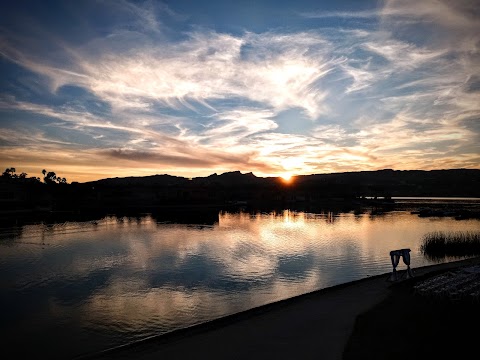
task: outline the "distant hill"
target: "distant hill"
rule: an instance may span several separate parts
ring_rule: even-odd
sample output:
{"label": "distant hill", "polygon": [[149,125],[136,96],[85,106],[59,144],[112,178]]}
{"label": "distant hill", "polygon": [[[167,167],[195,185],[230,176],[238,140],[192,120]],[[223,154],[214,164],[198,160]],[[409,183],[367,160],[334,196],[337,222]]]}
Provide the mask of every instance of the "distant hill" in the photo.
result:
{"label": "distant hill", "polygon": [[219,175],[215,173],[206,177],[195,177],[191,179],[175,176],[165,174],[161,175],[156,175],[141,177],[108,178],[84,183],[85,184],[100,186],[147,186],[178,186],[192,184],[203,186],[219,185],[229,187],[239,185],[261,185],[266,184],[272,179],[270,178],[257,177],[251,172],[243,174],[239,171],[232,171]]}
{"label": "distant hill", "polygon": [[83,183],[81,184],[96,186],[107,187],[114,186],[112,187],[131,186],[166,186],[183,185],[189,183],[189,179],[183,177],[179,177],[165,174],[161,175],[155,175],[140,177],[125,177],[121,178],[117,177],[113,178],[109,178]]}
{"label": "distant hill", "polygon": [[215,173],[206,177],[196,177],[192,179],[168,175],[157,175],[141,177],[110,178],[84,183],[92,186],[113,187],[133,186],[138,187],[180,187],[185,186],[234,188],[235,187],[281,187],[293,190],[318,191],[332,191],[336,193],[354,193],[360,196],[415,196],[480,197],[480,169],[454,169],[425,171],[421,170],[396,170],[386,169],[384,170],[304,175],[294,177],[291,184],[287,185],[277,177],[257,177],[251,172],[243,174],[239,171],[227,172],[219,175]]}
{"label": "distant hill", "polygon": [[480,197],[480,169],[460,169],[438,170],[425,171],[421,170],[398,170],[384,169],[386,170],[353,172],[323,174],[302,176],[298,178],[298,184],[302,183],[306,186],[314,186],[320,183],[326,183],[335,184],[339,186],[343,185],[356,187],[361,192],[369,196],[382,195],[382,193],[392,196],[466,197]]}

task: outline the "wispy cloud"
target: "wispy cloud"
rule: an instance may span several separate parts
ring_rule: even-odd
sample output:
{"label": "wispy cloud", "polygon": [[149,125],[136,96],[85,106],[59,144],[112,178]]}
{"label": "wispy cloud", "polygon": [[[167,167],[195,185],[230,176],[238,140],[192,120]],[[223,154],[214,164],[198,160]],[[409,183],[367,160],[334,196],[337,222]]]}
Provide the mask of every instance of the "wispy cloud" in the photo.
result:
{"label": "wispy cloud", "polygon": [[458,29],[462,31],[469,31],[472,29],[478,29],[478,3],[466,0],[461,0],[453,2],[445,0],[425,0],[420,2],[413,0],[386,0],[380,11],[383,17],[397,17],[404,18],[409,21],[415,20],[427,22],[442,26]]}
{"label": "wispy cloud", "polygon": [[[71,68],[60,67],[47,58],[35,61],[9,43],[5,49],[6,56],[34,72],[46,76],[51,82],[53,92],[64,85],[75,85],[85,87],[117,109],[132,108],[148,108],[154,100],[167,106],[176,108],[187,107],[195,110],[195,104],[208,105],[209,101],[219,100],[231,97],[238,97],[264,103],[278,110],[294,107],[303,108],[313,119],[325,111],[326,105],[322,102],[326,92],[314,86],[315,82],[327,74],[332,66],[331,60],[323,56],[322,47],[328,44],[317,35],[306,33],[284,35],[268,34],[259,35],[248,33],[241,37],[210,32],[204,33],[191,33],[187,40],[175,44],[166,43],[152,48],[147,38],[130,39],[128,34],[117,34],[112,37],[97,39],[82,48],[66,49],[71,57]],[[126,41],[120,50],[116,48],[119,37]],[[103,48],[101,55],[92,49]]]}
{"label": "wispy cloud", "polygon": [[382,14],[376,9],[370,9],[372,10],[349,11],[318,11],[302,12],[298,14],[301,16],[307,18],[313,19],[332,18],[350,18],[357,19],[355,18],[366,19],[378,17]]}
{"label": "wispy cloud", "polygon": [[427,48],[420,48],[417,46],[400,41],[390,39],[374,42],[368,42],[363,45],[366,50],[373,52],[381,56],[393,64],[396,69],[407,70],[412,70],[417,67],[428,62],[431,63],[445,54],[445,50],[433,51]]}

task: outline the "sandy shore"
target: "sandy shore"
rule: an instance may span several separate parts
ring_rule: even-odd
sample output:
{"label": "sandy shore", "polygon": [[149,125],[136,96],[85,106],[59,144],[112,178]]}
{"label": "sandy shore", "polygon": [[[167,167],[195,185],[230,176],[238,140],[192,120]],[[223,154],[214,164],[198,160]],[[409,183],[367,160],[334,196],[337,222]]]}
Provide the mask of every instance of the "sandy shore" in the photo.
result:
{"label": "sandy shore", "polygon": [[[214,359],[263,359],[267,358],[284,359],[331,359],[354,358],[356,354],[360,355],[377,354],[379,359],[385,356],[384,352],[390,349],[385,346],[377,346],[377,353],[370,348],[376,342],[375,337],[387,344],[397,344],[396,340],[395,323],[401,331],[415,326],[415,319],[421,319],[423,308],[418,308],[419,300],[413,298],[411,291],[413,284],[410,280],[394,283],[387,281],[389,273],[381,275],[321,290],[254,309],[204,324],[107,351],[91,358],[140,359],[180,359],[196,357]],[[464,266],[480,264],[480,257],[455,262],[413,269],[416,281],[431,274]],[[408,335],[398,347],[405,348],[408,344]],[[399,357],[412,359],[412,353],[406,357],[405,352],[399,352]],[[409,324],[401,323],[406,314],[411,314],[408,318]],[[385,329],[375,325],[380,323],[389,328]],[[403,289],[403,296],[398,293],[399,289]],[[418,314],[412,314],[414,309]]]}

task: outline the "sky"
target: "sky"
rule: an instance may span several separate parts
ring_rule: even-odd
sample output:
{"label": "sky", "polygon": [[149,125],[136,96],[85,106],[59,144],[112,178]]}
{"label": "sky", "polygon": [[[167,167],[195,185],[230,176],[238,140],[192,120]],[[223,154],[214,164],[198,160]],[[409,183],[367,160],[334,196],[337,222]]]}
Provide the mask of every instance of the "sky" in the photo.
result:
{"label": "sky", "polygon": [[17,171],[41,177],[42,168],[77,182],[116,177],[167,174],[190,178],[231,171],[251,172],[262,177],[390,169],[396,170],[470,168],[480,169],[480,2],[474,0],[298,1],[196,1],[192,0],[156,1],[99,0],[95,1],[31,1],[5,0],[0,15],[0,169],[15,167]]}

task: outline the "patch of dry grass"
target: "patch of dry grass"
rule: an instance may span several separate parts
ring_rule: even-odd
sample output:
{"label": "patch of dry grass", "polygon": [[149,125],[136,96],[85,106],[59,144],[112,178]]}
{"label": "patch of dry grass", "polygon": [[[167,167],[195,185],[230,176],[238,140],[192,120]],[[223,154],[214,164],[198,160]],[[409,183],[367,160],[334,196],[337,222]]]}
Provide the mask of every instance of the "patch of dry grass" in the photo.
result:
{"label": "patch of dry grass", "polygon": [[457,257],[461,257],[476,256],[480,255],[480,232],[460,232],[432,232],[425,235],[423,239],[423,243],[420,248],[421,252],[428,258],[433,259],[437,259],[450,256]]}

